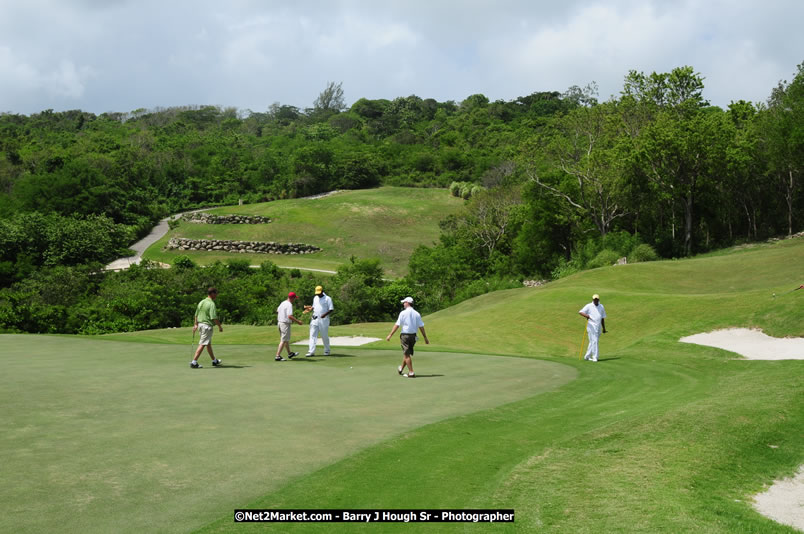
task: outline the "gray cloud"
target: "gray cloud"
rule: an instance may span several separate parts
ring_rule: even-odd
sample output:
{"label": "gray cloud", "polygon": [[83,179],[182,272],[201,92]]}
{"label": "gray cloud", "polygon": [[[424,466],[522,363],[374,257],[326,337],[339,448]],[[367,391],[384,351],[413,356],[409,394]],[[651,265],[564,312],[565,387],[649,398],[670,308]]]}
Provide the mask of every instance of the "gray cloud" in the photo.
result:
{"label": "gray cloud", "polygon": [[388,2],[311,0],[294,4],[253,0],[177,2],[84,0],[40,0],[25,2],[0,0],[0,111],[31,113],[50,108],[59,110],[79,108],[97,113],[192,104],[210,104],[264,111],[273,101],[307,108],[329,81],[342,82],[348,104],[362,97],[391,99],[408,95],[459,101],[471,94],[482,93],[492,99],[508,100],[537,91],[559,90],[597,80],[602,98],[618,94],[628,70],[667,71],[677,66],[691,65],[706,78],[706,98],[723,107],[733,100],[764,101],[778,81],[792,76],[804,50],[804,36],[796,23],[804,18],[804,3],[797,0],[739,1],[604,1],[582,0],[549,3],[513,0],[424,1]]}

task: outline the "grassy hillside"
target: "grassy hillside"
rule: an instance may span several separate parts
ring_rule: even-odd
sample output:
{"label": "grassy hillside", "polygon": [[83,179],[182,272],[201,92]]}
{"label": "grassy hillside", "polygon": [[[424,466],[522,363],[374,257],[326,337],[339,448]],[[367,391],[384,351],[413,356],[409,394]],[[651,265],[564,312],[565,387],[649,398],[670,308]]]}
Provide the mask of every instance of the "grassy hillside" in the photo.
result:
{"label": "grassy hillside", "polygon": [[[0,401],[7,408],[0,450],[6,460],[1,496],[7,508],[0,530],[19,530],[33,503],[39,503],[30,531],[47,531],[55,514],[86,531],[121,525],[132,529],[217,532],[365,532],[423,530],[430,532],[793,532],[753,512],[749,498],[776,478],[792,474],[804,460],[804,361],[745,361],[726,351],[677,342],[681,336],[727,326],[756,326],[775,336],[804,336],[804,290],[781,295],[801,283],[804,240],[798,239],[702,258],[603,268],[586,272],[547,285],[488,294],[424,318],[433,345],[417,345],[415,382],[397,377],[398,341],[335,351],[336,356],[275,364],[271,360],[277,336],[273,329],[229,326],[215,335],[216,351],[231,368],[188,370],[190,331],[176,329],[90,338],[3,336],[5,372],[0,380]],[[516,523],[481,526],[431,524],[426,527],[328,524],[234,525],[231,511],[236,508],[514,508]],[[601,362],[578,361],[584,323],[576,313],[596,291],[607,308],[609,333],[601,338]],[[332,335],[387,335],[390,323],[333,327]]]}
{"label": "grassy hillside", "polygon": [[411,251],[421,244],[430,245],[439,239],[438,221],[460,209],[464,201],[451,196],[445,189],[421,189],[394,187],[383,187],[377,189],[340,192],[323,198],[284,200],[258,204],[217,208],[209,212],[215,214],[239,214],[268,216],[273,220],[270,224],[256,225],[214,225],[183,223],[146,251],[144,258],[170,263],[180,252],[161,250],[172,236],[200,239],[208,238],[251,241],[300,242],[321,247],[321,251],[311,255],[286,256],[282,255],[207,253],[191,252],[185,254],[201,265],[236,257],[257,264],[268,259],[280,266],[312,268],[333,271],[352,256],[360,258],[379,258],[389,278],[405,275]]}

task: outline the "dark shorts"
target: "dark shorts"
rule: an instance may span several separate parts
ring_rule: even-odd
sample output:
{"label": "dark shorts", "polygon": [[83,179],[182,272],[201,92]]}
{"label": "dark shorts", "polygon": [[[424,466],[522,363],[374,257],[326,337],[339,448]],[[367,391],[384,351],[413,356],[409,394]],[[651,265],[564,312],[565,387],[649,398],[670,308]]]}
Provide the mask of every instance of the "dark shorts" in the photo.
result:
{"label": "dark shorts", "polygon": [[414,352],[414,347],[417,338],[416,334],[406,334],[404,333],[400,335],[401,346],[404,354],[413,356]]}

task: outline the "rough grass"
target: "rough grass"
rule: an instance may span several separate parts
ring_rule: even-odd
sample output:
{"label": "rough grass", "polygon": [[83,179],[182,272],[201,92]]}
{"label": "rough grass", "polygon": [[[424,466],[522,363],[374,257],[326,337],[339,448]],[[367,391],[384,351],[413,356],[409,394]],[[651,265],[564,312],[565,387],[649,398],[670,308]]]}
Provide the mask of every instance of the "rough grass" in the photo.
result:
{"label": "rough grass", "polygon": [[[267,259],[282,267],[300,267],[334,271],[352,256],[359,258],[379,258],[388,276],[394,279],[407,273],[408,260],[413,250],[420,245],[431,245],[439,239],[438,222],[448,214],[457,212],[463,205],[464,201],[451,196],[445,189],[424,189],[393,187],[382,187],[377,189],[340,192],[323,198],[284,200],[258,204],[213,209],[211,213],[262,215],[272,218],[272,223],[259,225],[208,225],[183,222],[147,250],[144,258],[170,264],[180,253],[203,265],[232,258],[245,259],[256,265]],[[213,238],[217,239],[306,243],[320,247],[321,251],[314,254],[304,255],[233,254],[227,253],[162,251],[170,237],[185,237],[195,239]]]}

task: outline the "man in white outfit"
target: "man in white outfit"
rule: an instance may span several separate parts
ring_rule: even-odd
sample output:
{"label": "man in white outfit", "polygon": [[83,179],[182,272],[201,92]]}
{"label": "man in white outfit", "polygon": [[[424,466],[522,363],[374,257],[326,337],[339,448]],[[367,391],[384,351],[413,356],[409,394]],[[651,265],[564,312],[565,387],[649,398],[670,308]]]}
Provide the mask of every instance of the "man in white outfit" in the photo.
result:
{"label": "man in white outfit", "polygon": [[602,329],[602,333],[606,333],[605,323],[606,313],[603,305],[599,303],[600,296],[594,293],[592,302],[584,306],[578,313],[587,319],[587,330],[589,341],[588,348],[584,359],[590,361],[597,362],[599,353],[598,348],[599,337]]}
{"label": "man in white outfit", "polygon": [[311,309],[312,314],[310,325],[310,333],[307,357],[313,356],[315,352],[318,336],[320,333],[324,346],[324,356],[330,355],[330,342],[328,334],[328,329],[330,321],[329,315],[334,311],[332,300],[323,290],[322,286],[315,287],[315,295]]}
{"label": "man in white outfit", "polygon": [[402,375],[406,366],[410,372],[403,375],[408,378],[415,378],[415,373],[412,364],[412,356],[414,353],[414,348],[417,338],[416,334],[417,329],[421,332],[426,344],[429,344],[429,340],[426,334],[423,321],[420,314],[412,307],[413,303],[413,298],[408,296],[401,301],[404,307],[391,331],[385,339],[389,341],[393,334],[401,327],[400,343],[403,351],[403,358],[402,365],[398,366],[398,374]]}

